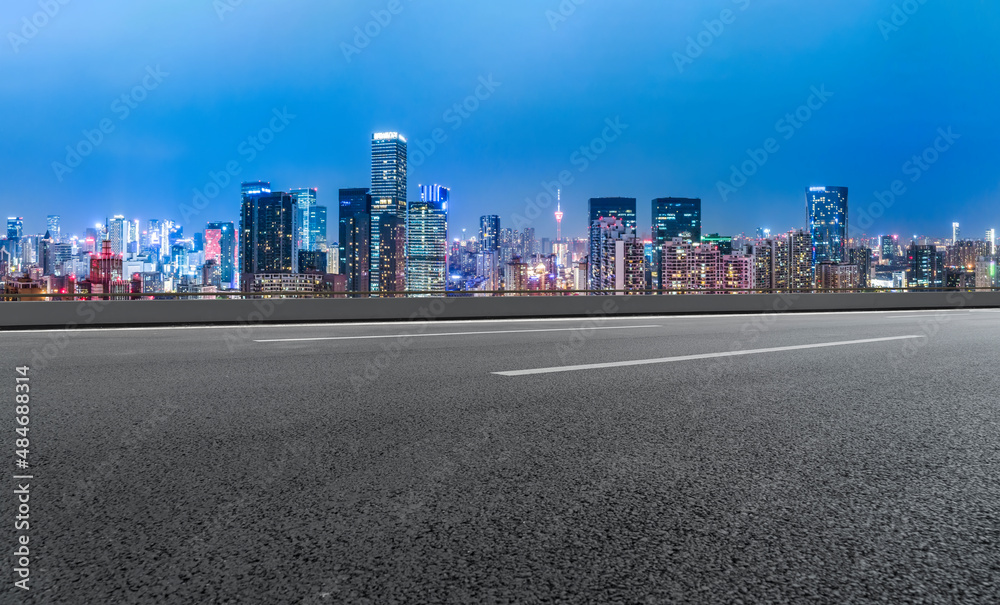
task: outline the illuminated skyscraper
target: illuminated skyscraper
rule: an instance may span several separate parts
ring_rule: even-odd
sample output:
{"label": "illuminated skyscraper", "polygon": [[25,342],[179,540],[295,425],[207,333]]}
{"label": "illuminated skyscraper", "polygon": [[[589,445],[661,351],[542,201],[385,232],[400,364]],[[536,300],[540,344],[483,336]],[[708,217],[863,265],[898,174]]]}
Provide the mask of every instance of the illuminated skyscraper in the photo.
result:
{"label": "illuminated skyscraper", "polygon": [[53,242],[57,243],[61,242],[61,238],[60,215],[47,215],[47,229]]}
{"label": "illuminated skyscraper", "polygon": [[370,290],[369,273],[370,268],[371,204],[371,196],[367,188],[352,188],[339,190],[339,253],[340,273],[345,275],[347,280],[347,290],[353,292],[366,292]]}
{"label": "illuminated skyscraper", "polygon": [[7,222],[7,238],[10,240],[19,241],[23,235],[23,217],[8,217]]}
{"label": "illuminated skyscraper", "polygon": [[480,250],[484,252],[492,252],[499,250],[500,222],[500,217],[497,215],[485,215],[480,217]]}
{"label": "illuminated skyscraper", "polygon": [[996,255],[996,229],[990,229],[986,231],[986,240],[989,244],[991,252],[991,255]]}
{"label": "illuminated skyscraper", "polygon": [[957,243],[960,239],[961,236],[960,223],[956,222],[952,222],[952,244]]}
{"label": "illuminated skyscraper", "polygon": [[264,182],[244,183],[240,228],[240,270],[242,274],[281,273],[297,273],[297,257],[294,244],[294,203],[291,194],[280,192],[271,192],[269,184]]}
{"label": "illuminated skyscraper", "polygon": [[408,211],[406,285],[407,291],[442,291],[446,288],[447,276],[448,221],[448,189],[435,187],[434,191],[422,187],[422,200],[418,202],[410,202]]}
{"label": "illuminated skyscraper", "polygon": [[588,228],[590,236],[589,247],[589,259],[590,281],[588,285],[588,289],[599,289],[601,285],[600,268],[600,257],[601,251],[599,242],[600,232],[598,221],[604,218],[612,218],[619,219],[622,223],[624,228],[632,233],[636,233],[636,198],[629,198],[615,197],[613,198],[590,198],[588,204]]}
{"label": "illuminated skyscraper", "polygon": [[898,237],[890,235],[882,235],[880,243],[880,257],[882,262],[886,263],[890,263],[895,259]]}
{"label": "illuminated skyscraper", "polygon": [[943,285],[945,269],[943,255],[937,252],[936,247],[932,245],[918,245],[914,243],[908,248],[909,272],[907,282],[910,287],[917,287],[924,288],[939,287]]}
{"label": "illuminated skyscraper", "polygon": [[235,286],[235,269],[237,256],[235,226],[233,222],[211,222],[206,225],[205,236],[205,261],[213,260],[217,263],[221,286],[229,288]]}
{"label": "illuminated skyscraper", "polygon": [[112,251],[115,254],[124,256],[126,254],[127,234],[127,227],[125,219],[123,215],[115,215],[108,224],[108,233]]}
{"label": "illuminated skyscraper", "polygon": [[808,228],[812,239],[811,263],[814,265],[823,262],[843,263],[847,260],[848,187],[812,187],[806,190]]}
{"label": "illuminated skyscraper", "polygon": [[405,233],[407,190],[407,145],[405,137],[395,132],[384,132],[372,134],[372,167],[370,249],[370,289],[375,292],[391,292],[405,289]]}

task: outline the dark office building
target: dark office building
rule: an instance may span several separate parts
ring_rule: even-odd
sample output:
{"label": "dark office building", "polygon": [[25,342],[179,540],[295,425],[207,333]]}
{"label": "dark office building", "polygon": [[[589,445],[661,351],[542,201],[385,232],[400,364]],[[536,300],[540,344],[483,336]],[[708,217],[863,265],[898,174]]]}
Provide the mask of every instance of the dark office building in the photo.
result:
{"label": "dark office building", "polygon": [[843,263],[847,260],[848,187],[812,187],[806,190],[807,212],[807,220],[813,243],[813,264],[816,265],[822,262]]}
{"label": "dark office building", "polygon": [[340,273],[346,276],[348,292],[369,292],[370,281],[369,277],[370,263],[371,196],[368,188],[352,188],[339,190],[340,213],[339,218],[339,237]]}
{"label": "dark office building", "polygon": [[896,252],[896,237],[889,235],[882,235],[880,241],[880,252],[881,260],[891,262],[895,260]]}
{"label": "dark office building", "polygon": [[626,232],[636,233],[636,198],[614,197],[612,198],[593,198],[589,199],[588,224],[588,231],[590,235],[589,250],[589,259],[590,277],[588,289],[595,290],[599,289],[600,255],[599,241],[600,229],[594,227],[594,223],[602,218],[614,217],[621,220],[624,224]]}
{"label": "dark office building", "polygon": [[871,284],[873,257],[873,249],[865,247],[851,248],[848,253],[848,264],[857,266],[859,271],[859,282],[858,286],[862,288],[870,288]]}
{"label": "dark office building", "polygon": [[908,287],[920,288],[941,287],[944,282],[944,255],[937,252],[935,246],[911,244],[908,251],[909,268],[907,282]]}
{"label": "dark office building", "polygon": [[651,274],[651,286],[655,289],[661,288],[659,273],[662,266],[662,253],[663,245],[676,237],[692,243],[700,243],[702,239],[701,198],[674,198],[670,197],[652,199],[652,211],[651,215],[653,247],[653,260]]}
{"label": "dark office building", "polygon": [[294,199],[290,194],[281,192],[271,192],[269,184],[264,182],[244,183],[240,225],[240,271],[244,274],[279,273],[297,273],[297,258],[294,245]]}
{"label": "dark office building", "polygon": [[322,251],[298,250],[298,273],[314,273],[327,274],[327,253]]}
{"label": "dark office building", "polygon": [[489,252],[498,250],[499,246],[500,222],[500,217],[497,215],[486,215],[480,217],[480,250],[484,252]]}

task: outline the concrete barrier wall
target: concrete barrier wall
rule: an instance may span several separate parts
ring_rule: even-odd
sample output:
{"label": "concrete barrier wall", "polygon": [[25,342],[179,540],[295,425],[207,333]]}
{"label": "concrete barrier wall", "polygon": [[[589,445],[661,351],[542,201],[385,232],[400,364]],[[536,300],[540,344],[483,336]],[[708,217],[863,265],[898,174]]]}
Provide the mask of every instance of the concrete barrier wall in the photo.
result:
{"label": "concrete barrier wall", "polygon": [[252,324],[261,323],[402,321],[414,319],[448,320],[553,317],[584,317],[594,315],[719,314],[777,312],[807,312],[980,308],[1000,308],[1000,292],[924,292],[918,293],[692,295],[648,296],[483,297],[479,298],[220,300],[93,301],[57,302],[0,302],[0,329],[111,327],[124,326]]}

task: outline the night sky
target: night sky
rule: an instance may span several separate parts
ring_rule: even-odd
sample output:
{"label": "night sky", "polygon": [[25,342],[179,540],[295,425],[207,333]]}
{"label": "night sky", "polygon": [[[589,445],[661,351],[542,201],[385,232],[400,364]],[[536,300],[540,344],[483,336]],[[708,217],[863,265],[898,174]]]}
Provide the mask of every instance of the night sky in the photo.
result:
{"label": "night sky", "polygon": [[[182,0],[71,2],[44,17],[38,0],[6,0],[0,21],[3,107],[0,212],[26,217],[25,232],[43,233],[45,214],[62,214],[64,232],[77,233],[110,215],[178,220],[188,234],[212,220],[238,220],[240,180],[269,179],[276,190],[316,186],[334,224],[337,189],[370,185],[370,137],[374,131],[400,131],[410,142],[409,198],[418,199],[418,184],[436,183],[452,187],[451,234],[477,229],[480,214],[501,214],[502,226],[535,226],[539,237],[555,236],[554,206],[533,209],[528,203],[564,172],[573,180],[563,188],[564,235],[583,236],[588,197],[638,197],[640,232],[649,232],[650,199],[669,196],[704,198],[704,232],[751,233],[759,226],[780,230],[805,226],[805,188],[812,185],[849,186],[852,222],[898,179],[906,188],[865,231],[950,237],[950,223],[960,221],[966,237],[981,238],[986,228],[1000,227],[1000,130],[996,116],[1000,87],[1000,5],[990,0],[841,0],[821,3],[786,0],[575,0],[518,0],[376,0],[372,1]],[[770,138],[774,142],[742,186],[722,193],[718,186]],[[108,131],[87,156],[67,160],[67,145],[77,147],[103,126]],[[240,172],[217,193],[209,173],[226,172],[227,164]],[[940,148],[921,169],[905,164],[936,142]],[[420,163],[417,144],[438,134],[435,151]],[[779,122],[811,101],[807,120]],[[265,132],[257,150],[248,139],[273,126],[280,132]],[[207,188],[208,198],[195,202],[193,193]],[[950,128],[959,138],[937,139]]]}

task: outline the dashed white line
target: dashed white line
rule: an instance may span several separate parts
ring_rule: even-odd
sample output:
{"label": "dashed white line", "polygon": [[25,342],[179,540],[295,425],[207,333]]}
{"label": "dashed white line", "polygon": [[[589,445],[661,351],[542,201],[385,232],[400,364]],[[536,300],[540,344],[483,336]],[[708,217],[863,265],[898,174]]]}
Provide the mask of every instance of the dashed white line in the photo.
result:
{"label": "dashed white line", "polygon": [[493,372],[493,374],[509,377],[611,368],[658,364],[713,358],[739,356],[767,353],[864,344],[921,338],[926,337],[921,335],[907,335],[902,336],[811,344],[738,351],[721,352],[662,358],[566,366],[498,372]]}

